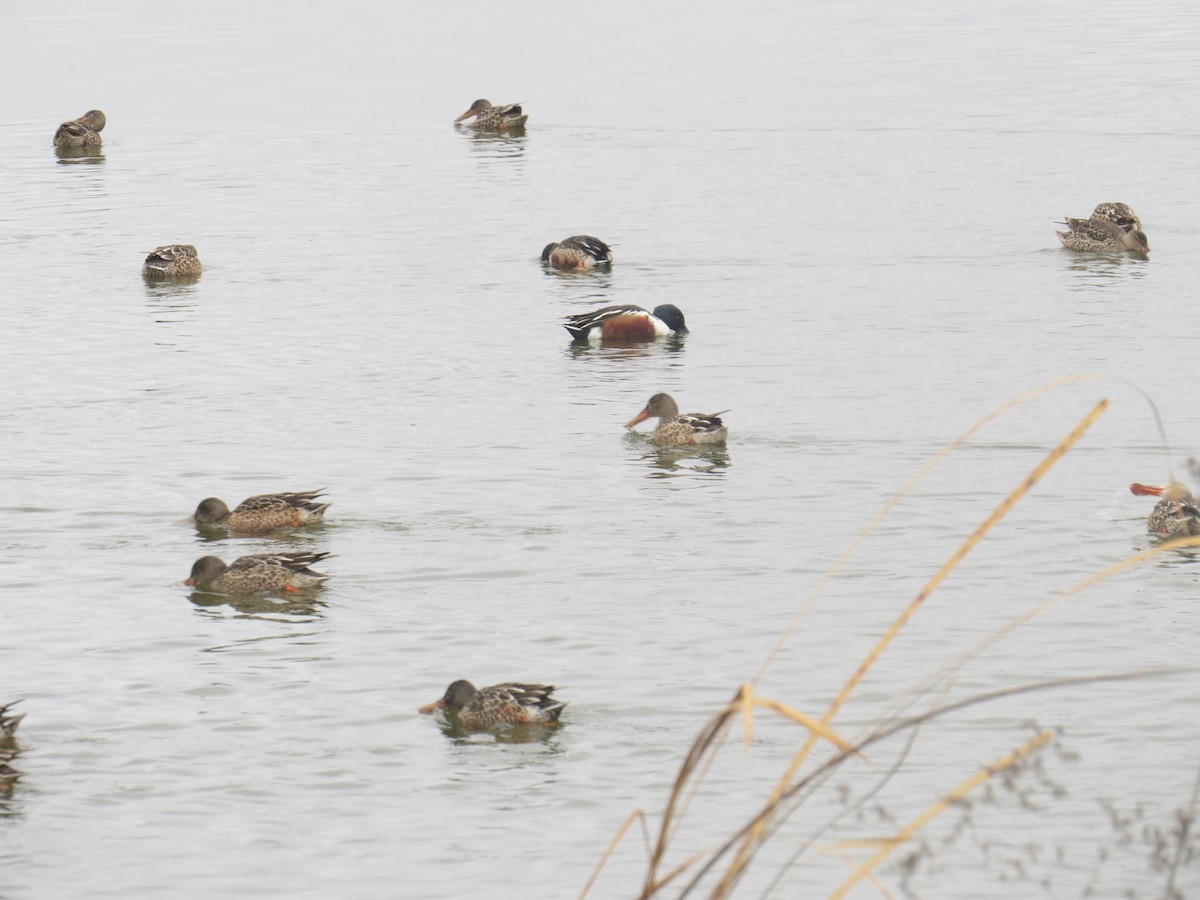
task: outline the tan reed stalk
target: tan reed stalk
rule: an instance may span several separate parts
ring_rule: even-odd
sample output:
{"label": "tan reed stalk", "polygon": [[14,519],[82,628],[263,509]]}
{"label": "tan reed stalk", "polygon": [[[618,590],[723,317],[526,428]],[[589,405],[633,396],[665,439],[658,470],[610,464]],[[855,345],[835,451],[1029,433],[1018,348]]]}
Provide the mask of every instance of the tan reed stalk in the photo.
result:
{"label": "tan reed stalk", "polygon": [[854,754],[854,747],[835,733],[826,725],[777,701],[756,697],[750,685],[744,685],[739,691],[701,732],[684,762],[671,793],[659,832],[659,840],[651,856],[651,862],[647,875],[647,886],[654,885],[655,891],[666,882],[657,878],[657,869],[677,826],[683,816],[683,810],[694,794],[694,787],[682,806],[678,802],[683,789],[695,770],[703,766],[706,771],[721,744],[721,738],[729,726],[734,716],[741,712],[748,723],[752,718],[752,713],[747,711],[757,706],[769,709],[809,730],[816,729],[817,737],[826,739],[844,753]]}
{"label": "tan reed stalk", "polygon": [[[969,707],[1002,699],[1049,689],[1197,673],[1196,667],[1175,667],[1151,670],[1101,675],[1067,677],[1000,689],[970,696],[891,724],[872,733],[854,746],[854,753],[860,754],[872,745],[886,740],[905,730],[919,727],[932,720]],[[686,897],[705,875],[713,869],[719,859],[741,842],[759,826],[773,817],[782,802],[795,796],[817,780],[824,777],[847,760],[850,755],[843,752],[821,764],[816,770],[790,786],[778,800],[768,803],[726,841],[698,871],[679,896]],[[654,890],[640,894],[642,898],[650,897]],[[712,896],[718,896],[715,888]]]}
{"label": "tan reed stalk", "polygon": [[[850,747],[827,726],[886,647],[929,595],[1012,507],[1065,455],[1109,406],[1103,399],[993,512],[958,549],[909,604],[860,665],[819,722],[780,703],[755,697],[753,688],[805,614],[853,553],[903,497],[951,452],[1003,413],[1056,387],[1077,382],[1106,379],[1131,384],[1112,375],[1086,373],[1052,381],[1002,404],[941,450],[878,513],[847,548],[806,599],[749,683],[742,686],[734,699],[712,717],[694,741],[674,783],[648,864],[641,897],[648,898],[689,868],[708,851],[697,852],[660,879],[657,872],[689,806],[720,749],[733,718],[740,710],[748,743],[756,706],[770,709],[809,729],[808,738],[760,811],[710,856],[679,896],[687,896],[726,853],[737,847],[737,853],[711,895],[725,898],[763,841],[777,830],[780,807],[825,776],[852,755],[905,729],[916,729],[926,721],[973,704],[1031,691],[1056,687],[1173,673],[1179,670],[1066,679],[1005,689],[975,696],[899,721],[892,715],[857,745]],[[1164,543],[1106,568],[1006,626],[933,676],[934,684],[1009,633],[1069,597],[1145,559],[1184,546],[1200,546],[1200,537]],[[818,738],[824,737],[839,747],[839,753],[798,782],[793,779]],[[633,814],[615,835],[584,890],[585,895],[640,811]],[[1169,450],[1160,415],[1151,398],[1133,384],[1150,405],[1169,460]],[[1027,745],[985,771],[983,779],[1033,749]],[[933,812],[910,827],[913,833],[954,800],[954,793]],[[886,894],[867,868],[858,880],[868,879]],[[795,810],[795,804],[780,819],[785,821]]]}
{"label": "tan reed stalk", "polygon": [[[887,647],[924,602],[950,573],[988,533],[1082,437],[1109,406],[1109,400],[1100,401],[1081,421],[1030,473],[993,511],[955,551],[892,623],[849,679],[822,717],[821,723],[828,725]],[[715,897],[725,897],[750,855],[752,844],[762,836],[761,826],[750,833],[714,893]],[[815,744],[815,736],[811,733],[786,770],[774,789],[769,805],[773,804],[792,781]]]}
{"label": "tan reed stalk", "polygon": [[614,835],[601,858],[593,870],[591,875],[581,891],[580,900],[584,900],[607,862],[626,833],[636,820],[641,822],[644,838],[648,844],[649,838],[644,812],[636,808],[627,818]]}
{"label": "tan reed stalk", "polygon": [[1136,565],[1158,556],[1181,549],[1200,546],[1200,536],[1191,536],[1166,541],[1134,554],[1108,566],[1048,599],[981,640],[977,644],[946,663],[912,691],[912,696],[916,698],[924,695],[959,669],[1007,636],[1075,595]]}
{"label": "tan reed stalk", "polygon": [[[1010,410],[1055,388],[1079,382],[1097,380],[1114,380],[1129,384],[1122,379],[1103,373],[1083,373],[1054,380],[1030,390],[998,406],[937,452],[877,513],[846,548],[805,599],[751,680],[756,684],[790,637],[802,618],[821,595],[827,586],[867,538],[905,496],[951,453],[981,429]],[[1135,385],[1131,385],[1147,399],[1165,442],[1165,433],[1156,407],[1146,394]]]}
{"label": "tan reed stalk", "polygon": [[1054,738],[1052,732],[1044,731],[1017,749],[971,776],[949,793],[925,810],[867,860],[836,890],[830,896],[830,900],[838,900],[882,862],[899,846],[911,839],[919,830],[947,809],[951,804],[961,800],[968,794],[997,773],[1011,767]]}

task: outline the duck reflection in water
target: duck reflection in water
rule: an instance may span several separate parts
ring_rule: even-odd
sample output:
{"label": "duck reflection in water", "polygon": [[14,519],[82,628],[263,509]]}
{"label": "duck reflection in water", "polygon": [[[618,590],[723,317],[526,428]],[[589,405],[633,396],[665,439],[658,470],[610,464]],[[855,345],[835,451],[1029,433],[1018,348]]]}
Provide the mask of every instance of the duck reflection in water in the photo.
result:
{"label": "duck reflection in water", "polygon": [[288,598],[275,598],[267,596],[245,596],[225,595],[199,591],[193,591],[188,598],[194,606],[206,610],[218,611],[220,607],[228,607],[244,618],[251,618],[269,621],[285,621],[292,622],[304,618],[313,619],[323,617],[325,603],[312,597]]}
{"label": "duck reflection in water", "polygon": [[[655,445],[644,452],[641,458],[649,467],[648,478],[663,478],[684,477],[693,475],[722,476],[732,463],[726,446],[662,447]],[[632,433],[625,438],[632,442],[643,443],[639,436]]]}
{"label": "duck reflection in water", "polygon": [[531,725],[507,725],[483,731],[469,729],[456,718],[445,717],[438,722],[438,728],[444,736],[458,745],[466,745],[484,743],[513,744],[540,744],[561,753],[562,747],[556,739],[562,730],[562,726],[557,730]]}
{"label": "duck reflection in water", "polygon": [[507,159],[517,158],[524,155],[526,147],[526,138],[524,129],[508,132],[483,131],[472,129],[464,129],[464,134],[470,138],[472,151],[488,158]]}
{"label": "duck reflection in water", "polygon": [[104,150],[100,147],[72,147],[56,146],[54,150],[57,158],[57,163],[61,165],[95,165],[105,162]]}
{"label": "duck reflection in water", "polygon": [[[188,324],[199,307],[199,285],[193,281],[153,280],[142,279],[147,299],[146,305],[156,324],[165,325]],[[171,345],[181,352],[188,352],[192,347],[189,333],[180,333],[177,340]]]}
{"label": "duck reflection in water", "polygon": [[1128,285],[1130,279],[1141,279],[1146,277],[1149,271],[1146,257],[1134,255],[1079,254],[1068,263],[1068,270],[1076,277],[1069,288],[1072,292],[1107,292],[1121,289]]}
{"label": "duck reflection in water", "polygon": [[199,286],[193,282],[147,281],[143,282],[148,299],[156,301],[157,305],[163,308],[181,310],[194,310],[197,305]]}
{"label": "duck reflection in water", "polygon": [[573,358],[591,357],[595,359],[612,360],[622,360],[634,358],[643,358],[666,354],[680,353],[686,345],[686,336],[678,334],[673,334],[651,342],[636,342],[600,340],[587,342],[577,341],[570,342],[567,346],[566,353]]}

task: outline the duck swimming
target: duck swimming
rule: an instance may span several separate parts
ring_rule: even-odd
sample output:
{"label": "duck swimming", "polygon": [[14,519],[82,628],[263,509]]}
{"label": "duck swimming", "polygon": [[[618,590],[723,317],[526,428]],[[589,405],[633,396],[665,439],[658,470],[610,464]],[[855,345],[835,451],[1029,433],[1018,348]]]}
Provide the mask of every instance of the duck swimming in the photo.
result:
{"label": "duck swimming", "polygon": [[99,148],[102,143],[100,133],[106,125],[106,117],[101,110],[90,110],[79,118],[62,123],[56,131],[53,140],[54,146],[62,149],[85,148]]}
{"label": "duck swimming", "polygon": [[326,558],[331,554],[323,552],[293,552],[243,556],[228,566],[216,556],[202,557],[194,563],[186,584],[208,592],[236,595],[283,591],[293,593],[318,587],[331,576],[311,570],[309,566]]}
{"label": "duck swimming", "polygon": [[612,265],[613,259],[611,248],[600,239],[587,235],[576,235],[546,245],[543,249],[541,257],[543,263],[560,270],[589,269],[598,266]]}
{"label": "duck swimming", "polygon": [[529,116],[522,111],[521,103],[493,106],[487,99],[478,99],[464,113],[454,120],[456,124],[474,117],[469,126],[482,130],[506,131],[523,128]]}
{"label": "duck swimming", "polygon": [[184,278],[197,276],[203,271],[195,246],[175,244],[157,247],[146,257],[142,271],[143,278]]}
{"label": "duck swimming", "polygon": [[232,533],[249,534],[263,534],[322,522],[325,510],[332,504],[315,502],[322,494],[323,489],[316,491],[257,495],[243,500],[232,512],[221,499],[213,497],[207,498],[198,505],[193,518],[198,527],[222,529]]}
{"label": "duck swimming", "polygon": [[1099,203],[1089,218],[1067,218],[1061,223],[1069,230],[1056,232],[1065,248],[1085,252],[1111,253],[1133,251],[1144,255],[1149,253],[1148,239],[1141,227],[1141,221],[1127,204],[1116,202]]}
{"label": "duck swimming", "polygon": [[554,686],[536,684],[504,683],[478,689],[469,681],[457,680],[448,687],[442,698],[418,709],[421,714],[429,714],[439,709],[455,711],[464,727],[474,730],[481,730],[504,724],[525,724],[556,725],[566,703],[553,699]]}
{"label": "duck swimming", "polygon": [[721,413],[713,414],[680,414],[676,401],[667,393],[657,393],[651,397],[642,411],[624,426],[628,429],[649,418],[659,418],[659,423],[653,433],[654,442],[664,446],[680,446],[706,444],[724,444],[729,430],[720,418]]}
{"label": "duck swimming", "polygon": [[672,304],[658,305],[652,312],[635,305],[613,305],[588,313],[569,316],[564,326],[575,341],[585,341],[598,338],[607,341],[647,341],[675,333],[687,335],[688,331],[682,312]]}
{"label": "duck swimming", "polygon": [[1130,485],[1131,493],[1141,496],[1153,495],[1161,498],[1150,513],[1147,522],[1147,530],[1152,533],[1174,538],[1200,535],[1200,511],[1192,494],[1186,486],[1175,482],[1164,486],[1151,486],[1135,483]]}

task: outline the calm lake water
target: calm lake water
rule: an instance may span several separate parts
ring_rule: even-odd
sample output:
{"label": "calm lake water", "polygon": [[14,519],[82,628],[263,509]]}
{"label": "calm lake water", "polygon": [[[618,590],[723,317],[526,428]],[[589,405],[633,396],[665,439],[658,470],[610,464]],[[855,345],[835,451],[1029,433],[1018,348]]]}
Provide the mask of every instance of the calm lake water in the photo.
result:
{"label": "calm lake water", "polygon": [[[601,13],[567,5],[311,3],[96,4],[13,1],[0,19],[0,71],[9,87],[0,122],[4,343],[1,702],[24,697],[19,783],[0,805],[0,893],[4,896],[577,897],[608,842],[634,808],[656,826],[684,752],[705,721],[754,673],[823,574],[881,506],[945,444],[1001,403],[1054,378],[1107,372],[1042,394],[973,435],[890,515],[812,607],[758,684],[762,694],[819,715],[884,630],[954,549],[1099,400],[1112,402],[1095,426],[920,609],[834,723],[851,738],[904,701],[947,662],[1061,590],[1150,545],[1130,482],[1185,478],[1200,435],[1190,364],[1197,273],[1200,14],[1193,4],[607,4]],[[1171,830],[1200,766],[1200,680],[1194,672],[1019,695],[930,722],[907,751],[902,738],[876,748],[807,801],[741,884],[741,896],[825,897],[873,850],[836,842],[890,836],[953,787],[1030,738],[1030,721],[1064,732],[1029,803],[1001,787],[954,840],[958,811],[922,830],[931,852],[906,889],[925,898],[1163,894],[1143,825]],[[1200,665],[1197,558],[1161,555],[1073,597],[994,646],[913,708],[1047,679]],[[330,521],[286,545],[335,553],[319,603],[220,602],[181,585],[196,557],[275,550],[278,539],[204,540],[183,520],[201,498],[329,487]],[[691,807],[666,868],[724,840],[762,800],[802,739],[797,727],[763,712],[748,750],[735,734]],[[462,736],[415,712],[455,679],[551,681],[570,706],[549,735]],[[692,333],[644,347],[571,347],[561,318],[612,303],[682,308]],[[661,389],[690,411],[730,410],[727,450],[667,453],[620,427]],[[1083,256],[1059,249],[1053,222],[1116,199],[1133,205],[1150,235],[1150,258]],[[584,231],[614,246],[612,273],[555,276],[537,262],[543,244]],[[147,286],[138,271],[148,249],[181,240],[197,245],[206,272],[194,285]],[[102,158],[59,161],[50,146],[55,126],[96,106],[108,115]],[[476,97],[526,104],[525,137],[480,136],[450,124]],[[619,845],[589,897],[636,897],[647,859],[637,828]],[[822,831],[843,806],[839,784],[858,800],[898,770],[855,814]],[[1138,818],[1125,849],[1104,802]],[[1194,859],[1175,876],[1183,896],[1200,893]],[[893,860],[877,876],[899,896],[904,875]],[[1143,391],[1156,402],[1172,444],[1166,452]]]}

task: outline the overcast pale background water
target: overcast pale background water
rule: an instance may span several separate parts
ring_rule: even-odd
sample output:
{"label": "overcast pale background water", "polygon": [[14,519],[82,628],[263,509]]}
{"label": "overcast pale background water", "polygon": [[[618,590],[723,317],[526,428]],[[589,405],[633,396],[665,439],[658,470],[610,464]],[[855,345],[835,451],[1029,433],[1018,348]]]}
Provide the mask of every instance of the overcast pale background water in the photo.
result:
{"label": "overcast pale background water", "polygon": [[[1,14],[0,275],[3,298],[0,702],[23,697],[21,780],[0,806],[0,891],[6,896],[575,897],[619,824],[637,807],[656,822],[687,743],[760,662],[819,577],[880,506],[945,443],[1003,401],[1049,380],[1090,371],[1114,375],[1045,393],[977,434],[891,515],[808,614],[759,684],[764,694],[819,713],[881,632],[960,541],[1099,399],[1113,401],[1100,422],[927,602],[836,721],[854,735],[954,655],[1052,595],[1149,544],[1131,481],[1165,482],[1200,446],[1193,384],[1200,13],[1189,3],[825,4],[423,4],[67,3],[13,1]],[[1059,728],[1075,762],[1046,753],[1046,772],[1066,793],[1027,809],[1002,789],[950,846],[953,814],[923,832],[936,854],[909,886],[919,897],[1162,894],[1144,837],[1100,863],[1117,836],[1102,799],[1169,830],[1200,765],[1196,674],[1022,695],[929,724],[877,802],[901,823],[1030,735],[1028,721]],[[1072,598],[962,669],[951,698],[1040,679],[1198,664],[1197,560],[1165,555]],[[194,558],[276,549],[271,540],[202,541],[182,520],[201,498],[329,486],[329,525],[294,537],[289,546],[335,553],[319,604],[216,603],[181,586]],[[569,704],[562,729],[526,743],[456,735],[415,712],[456,678],[555,682]],[[674,862],[727,836],[764,795],[800,740],[796,727],[764,718],[748,751],[732,742],[680,834]],[[798,845],[842,806],[831,787],[808,802],[740,887],[754,897],[782,870],[776,897],[824,896],[851,870],[832,841],[894,833],[874,812],[825,833],[800,866],[781,868]],[[610,303],[681,306],[692,334],[637,348],[571,348],[560,318]],[[620,428],[659,389],[692,411],[730,410],[726,452],[664,453]],[[1058,249],[1052,222],[1116,199],[1134,205],[1151,240],[1150,258],[1082,256]],[[615,247],[612,274],[548,275],[537,263],[542,244],[584,231]],[[195,285],[146,286],[138,275],[146,250],[176,240],[197,244],[206,272]],[[456,130],[450,121],[478,97],[526,103],[528,135],[509,139]],[[55,125],[96,106],[108,114],[102,159],[59,161],[50,146]],[[646,856],[634,831],[611,858],[591,897],[636,896]],[[860,797],[902,753],[895,743],[837,779]],[[1173,446],[1167,457],[1140,387],[1157,402]],[[1200,890],[1194,861],[1176,879],[1186,897]],[[903,876],[891,865],[879,877],[895,893]]]}

